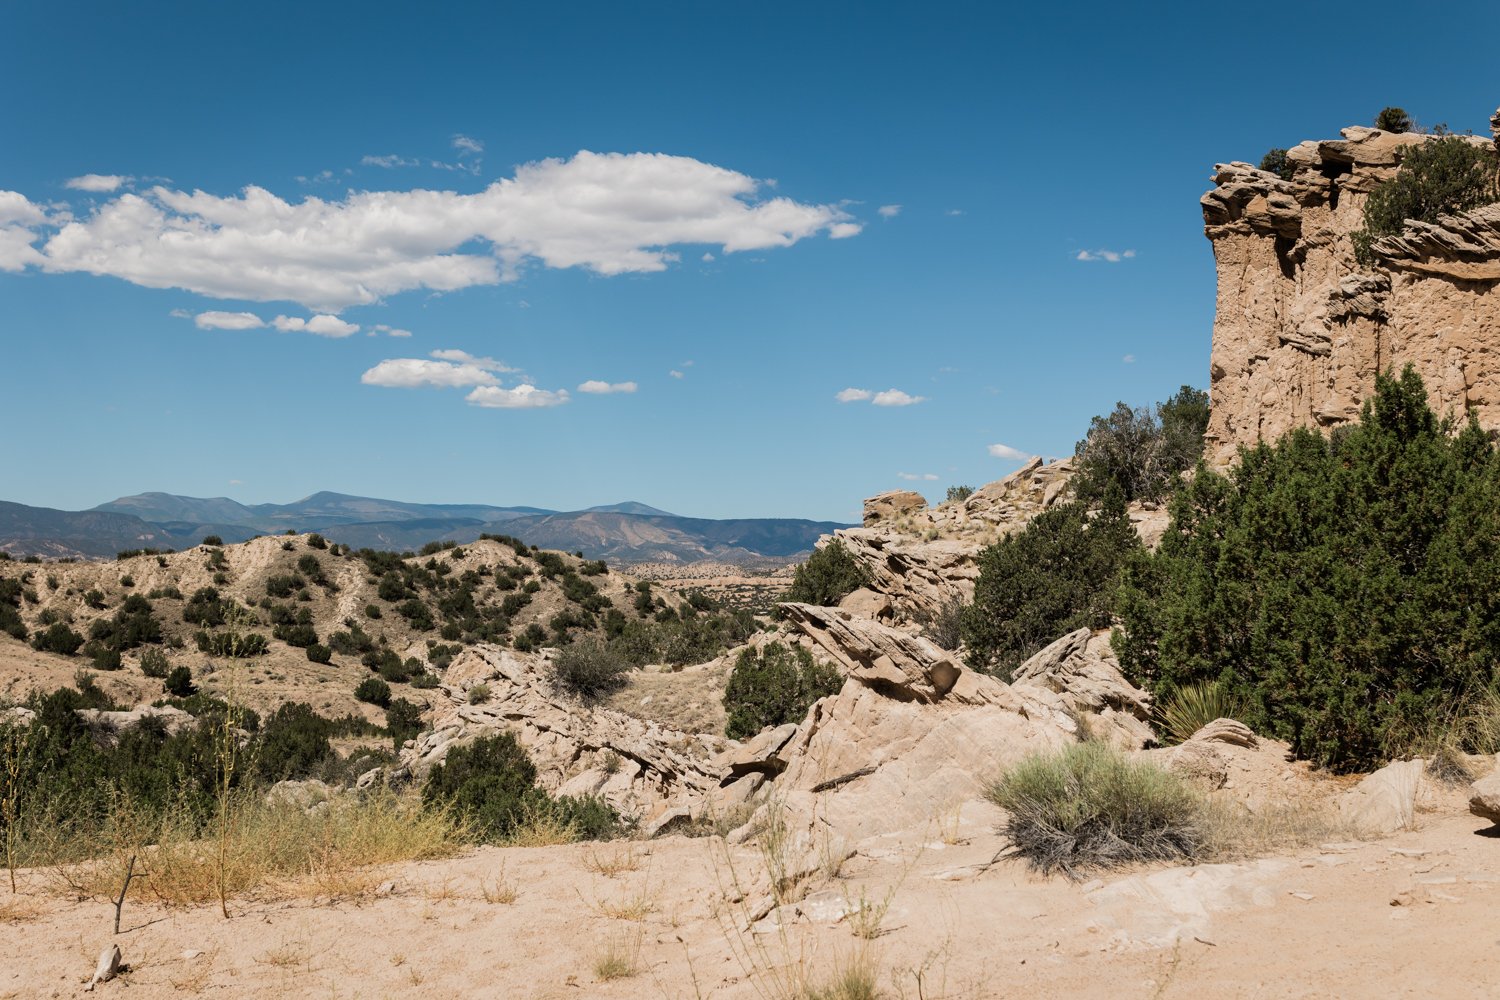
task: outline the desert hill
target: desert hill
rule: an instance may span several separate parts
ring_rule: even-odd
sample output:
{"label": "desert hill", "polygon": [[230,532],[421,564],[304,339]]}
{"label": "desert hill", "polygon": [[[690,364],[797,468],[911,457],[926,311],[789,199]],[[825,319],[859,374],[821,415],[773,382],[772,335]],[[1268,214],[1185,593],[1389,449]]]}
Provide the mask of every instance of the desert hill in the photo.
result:
{"label": "desert hill", "polygon": [[182,549],[213,534],[228,542],[241,542],[262,534],[318,531],[331,541],[359,548],[414,550],[436,540],[471,543],[484,534],[508,533],[534,545],[620,562],[712,560],[743,565],[794,559],[810,552],[819,537],[845,526],[838,523],[776,518],[719,520],[681,517],[634,500],[566,512],[526,506],[509,507],[469,504],[419,504],[327,492],[316,493],[290,504],[245,505],[228,498],[196,498],[153,492],[118,498],[87,511],[71,512],[0,501],[0,550],[19,556],[107,558],[122,550],[144,547]]}

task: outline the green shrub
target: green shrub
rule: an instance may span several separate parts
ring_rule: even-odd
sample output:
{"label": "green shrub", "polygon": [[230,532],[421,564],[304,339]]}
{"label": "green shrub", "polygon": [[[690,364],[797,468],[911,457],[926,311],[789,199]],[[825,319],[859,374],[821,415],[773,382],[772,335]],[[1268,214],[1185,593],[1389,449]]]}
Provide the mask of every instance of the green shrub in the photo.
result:
{"label": "green shrub", "polygon": [[833,606],[855,590],[868,584],[869,575],[840,542],[834,541],[814,551],[807,561],[797,566],[792,584],[785,596],[785,601],[820,606]]}
{"label": "green shrub", "polygon": [[572,644],[561,650],[551,664],[552,679],[557,685],[575,695],[585,698],[595,698],[624,686],[632,664],[614,648],[597,640],[584,640]]}
{"label": "green shrub", "polygon": [[389,685],[383,680],[377,677],[367,677],[358,684],[354,692],[355,698],[360,701],[375,705],[383,708],[388,706],[391,701],[391,690]]}
{"label": "green shrub", "polygon": [[218,589],[212,587],[203,587],[194,592],[183,610],[182,615],[185,622],[208,627],[224,625],[226,609],[233,603],[221,599]]}
{"label": "green shrub", "polygon": [[466,698],[469,704],[474,705],[482,704],[488,702],[491,696],[491,690],[487,684],[481,683],[475,685],[468,690]]}
{"label": "green shrub", "polygon": [[34,636],[32,642],[33,647],[39,651],[56,653],[69,656],[74,655],[84,643],[85,638],[62,622],[56,622]]}
{"label": "green shrub", "polygon": [[311,548],[323,550],[328,548],[328,544],[325,538],[317,533],[310,533],[307,538],[307,543]]}
{"label": "green shrub", "polygon": [[422,731],[422,707],[405,699],[395,699],[387,706],[385,716],[387,730],[392,739],[395,749],[399,750],[406,741],[413,738]]}
{"label": "green shrub", "polygon": [[305,703],[288,702],[282,704],[263,722],[253,761],[258,776],[267,783],[290,779],[299,779],[310,775],[334,753],[330,740],[334,726]]}
{"label": "green shrub", "polygon": [[1409,115],[1401,107],[1386,107],[1381,110],[1373,122],[1374,127],[1384,131],[1396,133],[1405,133],[1413,130],[1414,124]]}
{"label": "green shrub", "polygon": [[1496,201],[1500,196],[1497,186],[1497,163],[1494,149],[1488,145],[1478,146],[1461,137],[1451,136],[1408,147],[1396,176],[1381,184],[1369,195],[1363,210],[1364,228],[1351,234],[1357,259],[1366,266],[1375,264],[1372,242],[1386,235],[1399,234],[1408,220],[1436,222],[1440,216],[1466,212]]}
{"label": "green shrub", "polygon": [[364,611],[366,617],[372,620],[379,620],[382,616],[382,612],[378,605],[372,604],[366,604]]}
{"label": "green shrub", "polygon": [[424,672],[413,674],[410,679],[410,687],[417,689],[429,689],[436,688],[439,684],[439,679],[434,673]]}
{"label": "green shrub", "polygon": [[102,671],[116,671],[122,668],[122,658],[118,649],[106,648],[97,649],[92,656],[92,665],[94,669]]}
{"label": "green shrub", "polygon": [[314,643],[306,647],[306,657],[311,662],[321,664],[330,664],[332,660],[332,650],[328,647],[318,643]]}
{"label": "green shrub", "polygon": [[1216,682],[1246,707],[1243,720],[1258,732],[1288,741],[1298,755],[1339,771],[1371,768],[1418,745],[1468,694],[1493,688],[1500,645],[1500,459],[1487,435],[1472,421],[1460,432],[1431,413],[1422,379],[1409,366],[1398,379],[1382,374],[1358,424],[1325,437],[1307,429],[1241,453],[1241,462],[1225,476],[1204,469],[1173,499],[1171,523],[1156,554],[1134,560],[1126,576],[1115,643],[1126,672],[1167,704],[1183,686]]}
{"label": "green shrub", "polygon": [[306,582],[299,574],[289,574],[273,575],[266,580],[265,589],[268,596],[279,598],[288,598],[295,592],[306,587]]}
{"label": "green shrub", "polygon": [[1262,158],[1259,163],[1259,169],[1275,174],[1284,180],[1291,180],[1295,172],[1295,166],[1288,158],[1288,150],[1284,148],[1271,148]]}
{"label": "green shrub", "polygon": [[1160,724],[1159,728],[1164,738],[1163,742],[1169,745],[1179,744],[1186,741],[1208,724],[1222,718],[1237,719],[1243,712],[1243,706],[1219,683],[1196,683],[1177,688],[1167,702],[1159,707]]}
{"label": "green shrub", "polygon": [[264,635],[251,632],[240,632],[235,630],[213,631],[200,630],[194,634],[194,640],[199,650],[209,655],[234,658],[247,658],[265,654],[269,648],[268,642]]}
{"label": "green shrub", "polygon": [[319,637],[314,627],[310,624],[278,624],[273,630],[273,636],[296,648],[306,648],[319,643]]}
{"label": "green shrub", "polygon": [[144,676],[157,679],[164,679],[171,668],[167,655],[161,649],[147,649],[140,655],[140,667]]}
{"label": "green shrub", "polygon": [[403,616],[414,630],[421,631],[430,631],[435,627],[435,623],[426,604],[417,599],[410,599],[397,606],[396,610]]}
{"label": "green shrub", "polygon": [[184,665],[180,665],[171,669],[164,680],[164,689],[167,693],[179,698],[186,698],[192,695],[196,689],[192,679],[190,668]]}
{"label": "green shrub", "polygon": [[201,544],[204,546],[209,546],[213,547],[222,546],[223,542],[221,537],[217,535],[207,535],[202,540]]}
{"label": "green shrub", "polygon": [[1117,580],[1127,560],[1141,546],[1117,491],[1106,498],[1103,508],[1092,518],[1084,501],[1075,501],[1053,507],[1034,518],[1025,529],[983,550],[978,557],[979,573],[973,601],[961,614],[960,630],[970,666],[1009,679],[1014,669],[1054,640],[1078,627],[1103,628],[1110,626]]}
{"label": "green shrub", "polygon": [[1073,880],[1093,870],[1154,861],[1192,861],[1205,851],[1204,803],[1178,777],[1149,762],[1131,759],[1104,741],[1089,741],[1023,760],[989,788],[988,797],[1007,813],[1001,832],[1009,840],[1011,854],[1024,858],[1033,869],[1048,875],[1058,870]]}
{"label": "green shrub", "polygon": [[1075,497],[1092,503],[1102,500],[1112,487],[1119,489],[1126,503],[1136,500],[1159,501],[1170,491],[1179,474],[1195,465],[1201,456],[1209,414],[1208,394],[1185,385],[1174,395],[1154,408],[1132,408],[1121,401],[1110,415],[1093,417],[1087,437],[1075,446],[1077,473],[1072,481]]}
{"label": "green shrub", "polygon": [[950,503],[961,502],[968,499],[974,492],[974,488],[967,485],[955,485],[947,488],[945,502]]}
{"label": "green shrub", "polygon": [[816,662],[806,649],[775,642],[766,645],[762,650],[746,649],[738,657],[729,677],[722,702],[727,713],[726,734],[731,739],[746,739],[766,728],[789,722],[800,722],[814,702],[823,697],[838,693],[844,679],[836,668]]}

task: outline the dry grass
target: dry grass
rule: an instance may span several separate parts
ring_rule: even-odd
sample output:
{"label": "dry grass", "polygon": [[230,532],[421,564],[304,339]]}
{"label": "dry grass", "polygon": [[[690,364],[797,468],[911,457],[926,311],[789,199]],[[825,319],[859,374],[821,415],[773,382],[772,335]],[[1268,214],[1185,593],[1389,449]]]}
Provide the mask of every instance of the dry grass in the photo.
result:
{"label": "dry grass", "polygon": [[579,831],[574,824],[566,822],[547,810],[528,807],[520,822],[504,840],[504,845],[512,847],[544,847],[575,843],[579,838]]}
{"label": "dry grass", "polygon": [[648,885],[644,884],[616,899],[595,901],[594,909],[606,918],[630,922],[642,922],[658,908],[657,894]]}
{"label": "dry grass", "polygon": [[897,887],[892,887],[881,900],[871,899],[862,887],[857,900],[846,895],[846,904],[849,910],[847,919],[852,933],[857,937],[864,940],[872,940],[884,933],[883,922],[888,912]]}
{"label": "dry grass", "polygon": [[592,969],[597,980],[603,982],[632,977],[641,971],[641,952],[643,935],[640,929],[610,934],[593,959]]}
{"label": "dry grass", "polygon": [[872,1000],[877,1000],[882,995],[879,986],[879,965],[875,957],[867,947],[861,947],[839,959],[832,976],[820,985],[806,988],[797,996],[797,1000]]}
{"label": "dry grass", "polygon": [[621,873],[638,871],[640,864],[640,856],[634,848],[627,847],[608,853],[602,853],[596,848],[590,850],[582,862],[583,867],[589,872],[611,878],[618,877]]}
{"label": "dry grass", "polygon": [[493,878],[481,878],[479,884],[482,897],[487,903],[501,905],[510,905],[515,903],[519,896],[518,884],[514,880],[507,878],[505,866],[503,862]]}
{"label": "dry grass", "polygon": [[1205,856],[1220,861],[1264,856],[1334,840],[1343,841],[1363,839],[1363,832],[1343,818],[1329,805],[1310,800],[1293,800],[1262,807],[1252,812],[1240,804],[1214,798],[1205,804],[1198,823],[1202,831]]}
{"label": "dry grass", "polygon": [[[311,816],[292,806],[266,804],[248,795],[233,813],[226,844],[225,879],[230,895],[287,898],[302,896],[348,897],[368,894],[378,881],[372,869],[382,865],[448,856],[464,845],[466,831],[448,815],[422,808],[416,799],[385,792],[360,801],[351,798]],[[132,884],[131,894],[145,894],[167,905],[197,905],[218,897],[219,843],[195,837],[183,816],[154,821],[123,804],[96,836],[50,845],[61,856],[93,855],[87,860],[53,868],[54,888],[98,899],[117,895],[129,856],[135,855],[144,876]]]}
{"label": "dry grass", "polygon": [[37,902],[29,897],[19,895],[0,898],[0,923],[17,923],[34,919],[41,914],[42,908]]}

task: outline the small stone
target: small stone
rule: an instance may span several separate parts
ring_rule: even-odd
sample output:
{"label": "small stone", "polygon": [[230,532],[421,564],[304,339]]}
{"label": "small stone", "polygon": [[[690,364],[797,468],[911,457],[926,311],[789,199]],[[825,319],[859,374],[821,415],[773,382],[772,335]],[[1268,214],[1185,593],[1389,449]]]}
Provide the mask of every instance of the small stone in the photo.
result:
{"label": "small stone", "polygon": [[1310,901],[1315,898],[1313,894],[1299,891],[1293,891],[1288,894],[1293,897],[1305,901]]}
{"label": "small stone", "polygon": [[111,944],[102,951],[99,957],[93,977],[84,989],[92,992],[97,984],[113,979],[120,969],[121,963],[121,952],[117,945]]}
{"label": "small stone", "polygon": [[376,894],[379,896],[389,896],[394,893],[396,886],[395,881],[387,881],[382,883],[377,887]]}

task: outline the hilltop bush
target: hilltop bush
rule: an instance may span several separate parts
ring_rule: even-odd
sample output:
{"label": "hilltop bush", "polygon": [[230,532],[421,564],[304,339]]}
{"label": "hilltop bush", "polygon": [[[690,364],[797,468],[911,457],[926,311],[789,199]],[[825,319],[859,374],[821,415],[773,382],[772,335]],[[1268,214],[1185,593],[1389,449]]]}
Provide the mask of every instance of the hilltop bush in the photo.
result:
{"label": "hilltop bush", "polygon": [[1120,401],[1110,415],[1093,417],[1087,437],[1076,445],[1075,456],[1078,471],[1072,482],[1076,498],[1092,503],[1102,500],[1112,488],[1120,490],[1125,503],[1137,500],[1159,501],[1170,491],[1180,474],[1194,466],[1200,459],[1209,416],[1208,393],[1183,385],[1176,394],[1153,408],[1133,408]]}
{"label": "hilltop bush", "polygon": [[1500,199],[1500,190],[1497,186],[1497,161],[1493,147],[1476,145],[1461,137],[1449,136],[1408,147],[1395,177],[1379,185],[1368,197],[1363,210],[1364,228],[1351,234],[1357,260],[1367,266],[1374,264],[1373,242],[1386,235],[1399,234],[1408,220],[1436,222],[1440,216],[1467,212]]}
{"label": "hilltop bush", "polygon": [[37,633],[32,640],[33,647],[39,651],[56,653],[68,656],[74,655],[84,643],[84,637],[62,622],[55,622],[43,631]]}
{"label": "hilltop bush", "polygon": [[969,666],[1009,679],[1015,668],[1058,637],[1080,627],[1103,628],[1110,626],[1117,582],[1128,558],[1141,547],[1118,491],[1108,494],[1100,511],[1093,517],[1083,500],[1061,504],[1035,517],[1023,530],[981,551],[973,602],[961,612],[960,634],[966,646]]}
{"label": "hilltop bush", "polygon": [[1278,175],[1281,179],[1290,181],[1295,174],[1295,165],[1288,159],[1288,150],[1284,148],[1272,148],[1263,156],[1258,165],[1260,170],[1266,171]]}
{"label": "hilltop bush", "polygon": [[814,551],[807,561],[797,566],[792,584],[784,597],[787,602],[804,603],[819,606],[833,606],[855,590],[869,584],[869,575],[840,542],[834,541]]}
{"label": "hilltop bush", "polygon": [[597,640],[584,640],[570,645],[563,649],[551,663],[552,678],[557,685],[571,693],[587,699],[599,697],[623,686],[632,665],[617,649]]}
{"label": "hilltop bush", "polygon": [[377,677],[367,677],[358,684],[353,694],[357,700],[385,708],[391,703],[391,690],[389,684]]}
{"label": "hilltop bush", "polygon": [[1225,476],[1204,469],[1173,500],[1170,526],[1156,554],[1135,558],[1126,574],[1115,644],[1126,671],[1166,703],[1188,685],[1218,684],[1224,696],[1245,705],[1244,721],[1259,732],[1288,741],[1299,756],[1340,771],[1364,769],[1416,749],[1471,697],[1494,688],[1500,644],[1500,464],[1494,444],[1472,419],[1460,430],[1428,409],[1425,386],[1410,366],[1398,378],[1383,374],[1358,423],[1326,437],[1307,429],[1242,452],[1240,463]]}
{"label": "hilltop bush", "polygon": [[748,739],[768,727],[801,720],[814,702],[823,697],[838,693],[844,679],[837,669],[815,661],[806,649],[772,642],[759,651],[748,649],[741,652],[730,674],[723,698],[727,716],[725,733],[731,739]]}
{"label": "hilltop bush", "polygon": [[1374,127],[1387,132],[1402,133],[1413,131],[1414,127],[1414,122],[1404,109],[1392,106],[1383,108],[1376,117],[1373,123]]}

